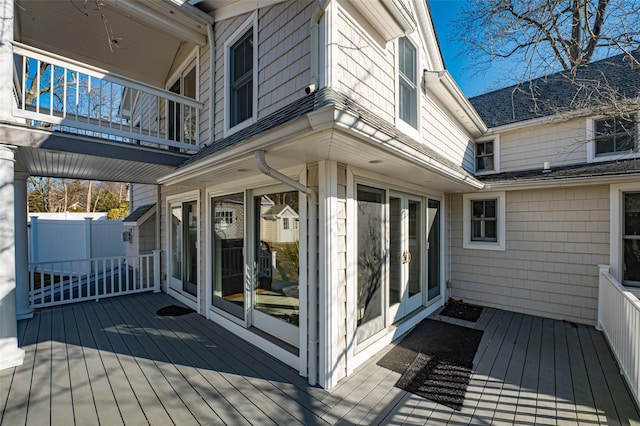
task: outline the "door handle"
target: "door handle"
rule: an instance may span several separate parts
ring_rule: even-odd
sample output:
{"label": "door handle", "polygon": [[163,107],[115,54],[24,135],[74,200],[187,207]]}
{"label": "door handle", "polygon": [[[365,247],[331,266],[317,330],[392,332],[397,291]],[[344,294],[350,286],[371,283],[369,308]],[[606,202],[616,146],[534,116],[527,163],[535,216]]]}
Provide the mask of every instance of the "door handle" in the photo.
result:
{"label": "door handle", "polygon": [[402,263],[405,264],[406,264],[411,262],[411,253],[408,251],[404,251],[402,254]]}

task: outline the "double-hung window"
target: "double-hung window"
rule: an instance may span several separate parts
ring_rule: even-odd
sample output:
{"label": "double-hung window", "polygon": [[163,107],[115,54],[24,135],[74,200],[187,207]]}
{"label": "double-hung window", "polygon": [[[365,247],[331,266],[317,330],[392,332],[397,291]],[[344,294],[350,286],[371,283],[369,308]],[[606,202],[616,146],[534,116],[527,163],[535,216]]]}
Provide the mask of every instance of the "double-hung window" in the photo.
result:
{"label": "double-hung window", "polygon": [[417,51],[415,47],[407,37],[401,37],[398,42],[398,70],[399,86],[398,103],[399,101],[398,112],[399,118],[417,130],[418,122],[418,90],[417,67]]}
{"label": "double-hung window", "polygon": [[253,28],[251,28],[234,44],[230,47],[230,74],[231,78],[230,85],[230,128],[252,117],[253,111],[253,75],[254,67],[253,60],[254,56],[253,51],[254,47],[253,38]]}
{"label": "double-hung window", "polygon": [[635,116],[627,117],[618,116],[595,120],[594,125],[594,132],[595,152],[597,156],[614,154],[619,153],[631,152],[636,150],[636,139],[637,137]]}
{"label": "double-hung window", "polygon": [[491,199],[489,200],[471,200],[471,241],[480,241],[497,242],[497,199]]}
{"label": "double-hung window", "polygon": [[494,160],[494,141],[487,141],[485,142],[480,142],[476,143],[476,171],[480,172],[495,171]]}
{"label": "double-hung window", "polygon": [[467,249],[502,250],[506,250],[506,196],[505,192],[488,192],[484,193],[463,194],[463,247]]}

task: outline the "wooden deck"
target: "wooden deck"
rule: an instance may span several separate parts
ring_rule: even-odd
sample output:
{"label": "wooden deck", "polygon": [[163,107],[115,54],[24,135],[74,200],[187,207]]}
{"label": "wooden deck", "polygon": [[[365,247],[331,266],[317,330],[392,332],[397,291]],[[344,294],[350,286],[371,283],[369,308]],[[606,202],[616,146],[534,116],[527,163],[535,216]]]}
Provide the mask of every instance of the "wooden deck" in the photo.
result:
{"label": "wooden deck", "polygon": [[192,424],[427,424],[431,425],[558,424],[640,424],[640,416],[627,390],[601,333],[589,327],[486,308],[477,324],[437,316],[435,318],[483,329],[484,335],[474,362],[475,367],[462,412],[457,412],[394,387],[399,375],[376,365],[376,358],[342,382],[331,392],[311,387],[295,371],[194,313],[179,317],[156,317],[156,309],[176,302],[164,294],[143,294],[38,311],[33,319],[19,323],[21,345],[26,351],[24,365],[0,372],[0,424],[5,425],[177,424],[181,426]]}

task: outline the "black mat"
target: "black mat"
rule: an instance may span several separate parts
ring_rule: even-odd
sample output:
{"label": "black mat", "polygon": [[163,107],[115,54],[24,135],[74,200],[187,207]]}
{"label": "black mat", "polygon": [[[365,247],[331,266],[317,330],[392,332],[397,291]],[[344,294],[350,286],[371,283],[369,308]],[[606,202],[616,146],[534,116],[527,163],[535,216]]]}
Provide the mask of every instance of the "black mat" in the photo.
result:
{"label": "black mat", "polygon": [[160,316],[178,316],[185,315],[196,311],[190,308],[174,305],[170,305],[159,309],[156,314]]}
{"label": "black mat", "polygon": [[377,363],[378,365],[402,374],[395,386],[399,388],[447,406],[460,412],[473,366],[473,360],[483,333],[483,331],[459,326],[440,321],[426,319],[422,322]]}
{"label": "black mat", "polygon": [[473,322],[476,322],[480,316],[482,312],[483,308],[479,306],[464,303],[456,301],[455,302],[447,303],[444,309],[440,313],[440,315],[448,316],[453,318],[460,319]]}

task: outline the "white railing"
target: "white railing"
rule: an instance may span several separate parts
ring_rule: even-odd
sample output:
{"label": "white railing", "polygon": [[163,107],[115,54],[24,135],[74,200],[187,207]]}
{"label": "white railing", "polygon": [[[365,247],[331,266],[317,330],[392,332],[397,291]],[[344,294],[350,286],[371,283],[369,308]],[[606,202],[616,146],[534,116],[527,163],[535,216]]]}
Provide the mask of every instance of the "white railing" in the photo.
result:
{"label": "white railing", "polygon": [[153,254],[134,256],[122,256],[51,262],[38,262],[29,264],[29,285],[30,293],[29,299],[31,308],[37,308],[105,298],[148,291],[160,291],[160,251],[154,251]]}
{"label": "white railing", "polygon": [[597,328],[603,331],[607,338],[625,377],[637,402],[640,402],[640,300],[610,275],[608,266],[600,266],[599,283],[598,316]]}
{"label": "white railing", "polygon": [[202,102],[165,90],[161,90],[149,85],[19,43],[13,42],[15,72],[14,76],[15,102],[14,115],[25,120],[30,126],[85,136],[96,137],[123,143],[197,151],[199,147],[199,114],[203,107]]}

